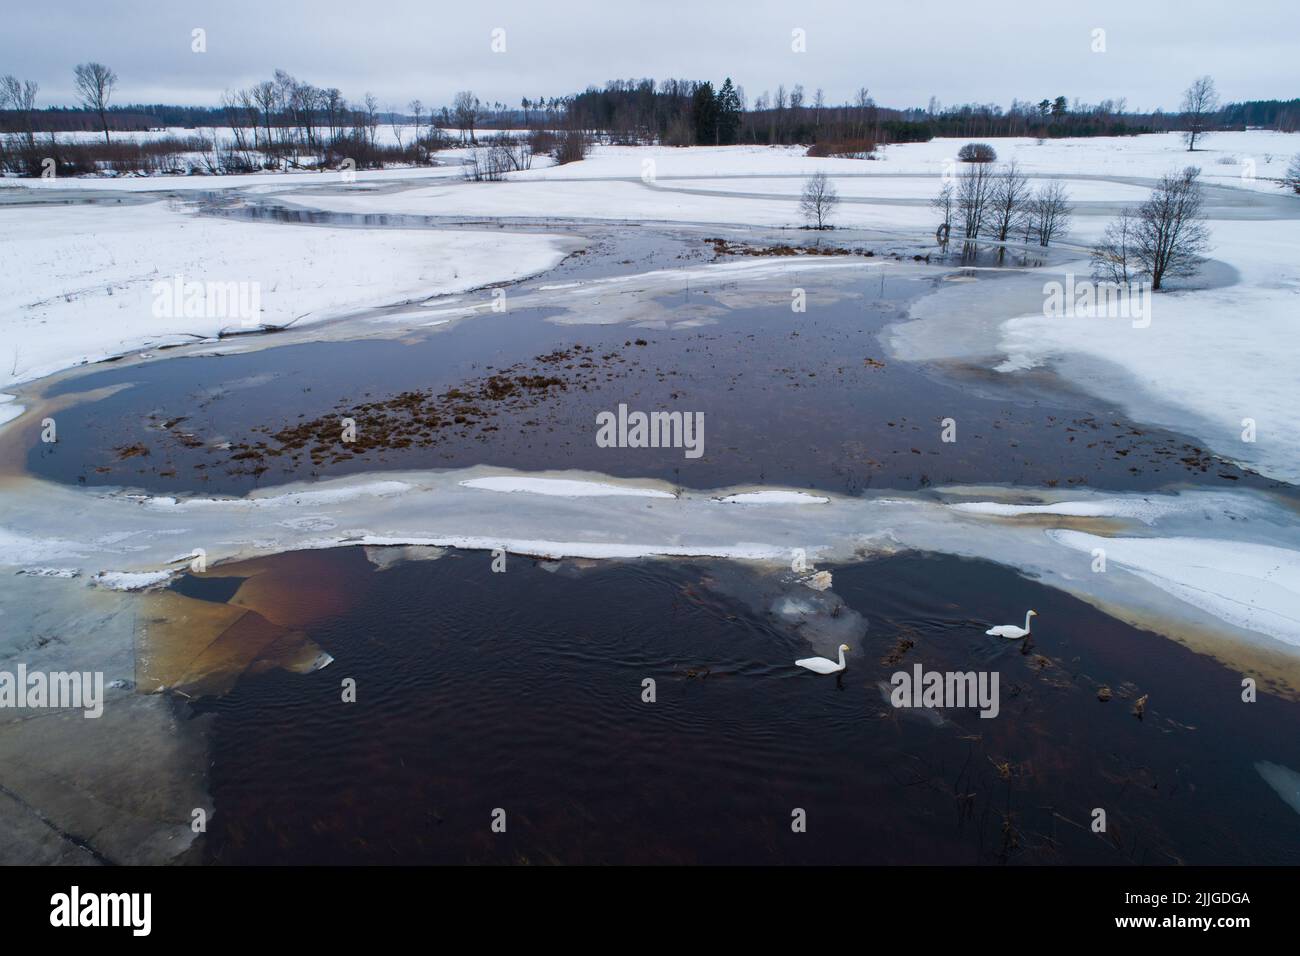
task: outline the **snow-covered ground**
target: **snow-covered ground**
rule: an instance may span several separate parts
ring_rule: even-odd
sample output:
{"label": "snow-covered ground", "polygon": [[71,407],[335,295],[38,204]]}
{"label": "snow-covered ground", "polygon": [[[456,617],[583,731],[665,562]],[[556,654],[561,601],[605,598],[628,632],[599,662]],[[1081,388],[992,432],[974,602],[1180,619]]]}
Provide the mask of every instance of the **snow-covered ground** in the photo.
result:
{"label": "snow-covered ground", "polygon": [[543,271],[557,263],[572,246],[556,236],[494,232],[336,229],[251,223],[193,215],[159,202],[142,204],[0,207],[0,347],[0,386],[31,380],[73,365],[160,344],[184,342],[246,327],[247,309],[205,309],[192,315],[165,299],[179,274],[186,283],[248,283],[243,302],[251,304],[255,287],[262,324],[311,323],[363,308],[470,289]]}
{"label": "snow-covered ground", "polygon": [[[1300,151],[1300,135],[1260,130],[1212,134],[1194,154],[1186,152],[1179,133],[1041,141],[1031,138],[989,138],[1002,163],[1015,160],[1025,173],[1037,175],[1083,174],[1116,177],[1154,178],[1188,164],[1200,166],[1207,181],[1244,188],[1278,189],[1277,184],[1266,180],[1280,178],[1291,158]],[[804,147],[735,146],[731,147],[597,147],[584,162],[514,174],[513,179],[581,179],[597,177],[643,177],[649,159],[655,177],[696,177],[802,175],[818,170],[841,175],[921,174],[938,177],[952,170],[957,152],[970,138],[937,138],[928,142],[885,146],[876,160],[806,157]]]}
{"label": "snow-covered ground", "polygon": [[179,193],[221,190],[241,190],[255,196],[312,186],[349,186],[358,192],[394,181],[448,178],[463,179],[460,160],[464,150],[451,150],[439,156],[444,165],[429,167],[398,166],[373,170],[357,170],[346,178],[340,170],[264,172],[215,176],[196,175],[182,176],[105,176],[59,177],[50,179],[0,178],[1,196],[15,197],[25,190],[38,190],[104,192],[156,192]]}
{"label": "snow-covered ground", "polygon": [[[1079,385],[1122,404],[1135,417],[1199,436],[1221,455],[1287,481],[1300,484],[1300,263],[1294,251],[1300,247],[1300,220],[1262,222],[1225,221],[1212,223],[1213,257],[1232,266],[1241,278],[1228,287],[1168,292],[1152,298],[1150,326],[1138,328],[1130,321],[1112,318],[1046,318],[1040,311],[1004,321],[998,346],[1007,358],[998,368],[1009,372],[1045,363],[1080,366]],[[1086,356],[1103,363],[1111,373],[1100,375],[1095,365],[1085,371],[1078,359]],[[1081,278],[1087,278],[1087,263],[1072,264]]]}
{"label": "snow-covered ground", "polygon": [[[510,174],[511,181],[627,179],[676,180],[804,176],[819,170],[838,177],[941,176],[960,168],[954,157],[969,138],[937,138],[928,142],[882,146],[874,160],[807,157],[805,146],[731,146],[725,147],[595,146],[582,162],[556,166],[545,156],[534,157],[532,169]],[[1001,164],[1013,160],[1030,176],[1086,176],[1151,179],[1189,164],[1199,166],[1207,183],[1274,193],[1290,159],[1300,152],[1300,135],[1260,130],[1211,134],[1194,153],[1187,153],[1178,133],[1037,141],[1032,138],[989,138]],[[226,176],[81,177],[42,181],[0,177],[0,188],[65,188],[153,190],[245,188],[250,185],[291,185],[336,180],[338,172],[264,172]],[[447,166],[357,171],[357,183],[460,175],[458,165],[471,150],[462,146],[438,152],[436,159]],[[200,131],[171,130],[131,136],[194,135]],[[1128,198],[1122,190],[1103,194],[1100,198]],[[708,188],[742,190],[745,186],[713,184]],[[878,195],[872,186],[858,186],[863,195]],[[1085,191],[1074,197],[1085,202],[1097,198]],[[386,126],[379,131],[380,140],[393,140]],[[912,190],[928,198],[933,193],[916,186]],[[887,197],[900,195],[885,186]],[[479,131],[486,138],[496,131]]]}

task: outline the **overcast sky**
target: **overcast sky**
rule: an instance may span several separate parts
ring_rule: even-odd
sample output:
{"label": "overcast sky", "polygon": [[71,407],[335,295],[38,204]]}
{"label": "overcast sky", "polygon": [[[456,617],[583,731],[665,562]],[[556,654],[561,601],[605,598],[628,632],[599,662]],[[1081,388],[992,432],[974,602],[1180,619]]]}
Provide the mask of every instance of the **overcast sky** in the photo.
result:
{"label": "overcast sky", "polygon": [[[279,67],[320,86],[338,86],[349,99],[373,91],[384,108],[419,97],[427,104],[446,105],[458,89],[472,89],[481,99],[517,105],[521,97],[564,95],[618,77],[735,79],[751,102],[765,90],[802,83],[809,99],[820,86],[830,104],[846,101],[863,85],[882,106],[924,106],[932,94],[945,104],[1066,96],[1088,102],[1127,97],[1129,108],[1177,107],[1183,89],[1197,74],[1213,74],[1223,101],[1300,96],[1300,1],[1233,2],[1192,0],[1100,0],[1000,2],[929,0],[802,0],[734,2],[699,0],[535,0],[528,2],[417,0],[204,0],[51,0],[41,3],[6,2],[0,41],[0,71],[40,83],[39,105],[73,104],[72,67],[86,59],[108,63],[120,76],[115,102],[216,104],[222,91],[252,84]],[[207,52],[191,52],[191,30],[206,30]],[[493,29],[504,29],[505,53],[491,51]],[[805,31],[806,53],[791,50],[794,29]],[[1104,30],[1105,52],[1093,52],[1095,29]]]}

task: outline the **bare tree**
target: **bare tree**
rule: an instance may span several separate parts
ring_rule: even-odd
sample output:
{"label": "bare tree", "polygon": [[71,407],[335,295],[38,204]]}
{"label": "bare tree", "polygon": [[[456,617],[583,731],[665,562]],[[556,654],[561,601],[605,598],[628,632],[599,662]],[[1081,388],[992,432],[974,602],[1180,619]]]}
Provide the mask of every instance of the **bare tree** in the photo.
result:
{"label": "bare tree", "polygon": [[275,84],[269,81],[263,81],[255,86],[251,92],[252,100],[261,114],[263,127],[265,132],[264,150],[270,150],[272,143],[272,121],[277,108],[277,93]]}
{"label": "bare tree", "polygon": [[468,138],[471,143],[475,143],[475,126],[481,105],[479,101],[470,90],[457,92],[453,102],[453,107],[456,125],[460,132],[462,141]]}
{"label": "bare tree", "polygon": [[371,150],[375,148],[377,140],[378,114],[378,102],[376,97],[367,91],[364,98],[364,117],[367,137]]}
{"label": "bare tree", "polygon": [[418,144],[420,138],[421,118],[423,111],[423,103],[417,98],[409,102],[408,107],[413,116],[415,127],[415,139]]}
{"label": "bare tree", "polygon": [[344,116],[348,107],[345,99],[338,88],[331,87],[324,91],[323,104],[330,133],[330,143],[334,142],[342,133],[345,120]]}
{"label": "bare tree", "polygon": [[959,214],[962,220],[964,235],[967,240],[977,239],[981,230],[986,223],[987,209],[994,187],[994,175],[986,164],[973,164],[964,168],[957,182],[957,205]]}
{"label": "bare tree", "polygon": [[20,81],[12,75],[6,75],[0,81],[0,109],[9,109],[17,112],[26,148],[30,151],[36,150],[34,114],[36,97],[39,88],[35,80]]}
{"label": "bare tree", "polygon": [[389,109],[389,119],[390,127],[399,150],[403,149],[402,136],[402,119],[398,113],[395,105],[390,104]]}
{"label": "bare tree", "polygon": [[854,101],[857,108],[858,128],[858,136],[863,139],[866,135],[868,126],[868,113],[872,100],[867,87],[860,87],[856,92]]}
{"label": "bare tree", "polygon": [[1020,172],[1016,163],[1012,160],[1003,171],[995,176],[988,205],[989,225],[995,238],[1000,242],[1005,242],[1009,236],[1021,226],[1028,214],[1028,206],[1033,194],[1028,179]]}
{"label": "bare tree", "polygon": [[824,172],[819,171],[811,176],[805,181],[800,204],[802,214],[818,231],[828,228],[827,222],[839,201],[837,191]]}
{"label": "bare tree", "polygon": [[110,68],[95,61],[76,65],[74,72],[77,93],[84,107],[89,110],[98,114],[106,143],[109,143],[109,129],[106,114],[109,100],[117,83],[117,74]]}
{"label": "bare tree", "polygon": [[1187,167],[1181,173],[1164,175],[1159,181],[1151,197],[1138,208],[1136,255],[1143,272],[1150,277],[1153,291],[1160,289],[1166,277],[1188,276],[1194,274],[1203,262],[1202,254],[1209,246],[1209,236],[1204,214],[1202,192],[1198,179],[1200,171],[1197,167]]}
{"label": "bare tree", "polygon": [[1195,150],[1197,139],[1206,135],[1213,114],[1219,109],[1219,99],[1212,78],[1207,74],[1195,80],[1185,92],[1181,108],[1184,128],[1183,137],[1189,151]]}
{"label": "bare tree", "polygon": [[1097,280],[1127,285],[1135,275],[1135,220],[1133,212],[1126,208],[1121,213],[1119,219],[1107,225],[1102,240],[1091,249],[1092,277]]}
{"label": "bare tree", "polygon": [[941,222],[936,231],[936,238],[942,243],[947,244],[956,210],[956,198],[954,186],[951,182],[944,182],[938,195],[930,200],[930,205],[940,214]]}
{"label": "bare tree", "polygon": [[1030,202],[1029,206],[1028,225],[1028,235],[1037,238],[1040,246],[1047,247],[1053,239],[1065,235],[1069,230],[1073,209],[1069,204],[1067,191],[1060,182],[1054,181],[1041,186]]}
{"label": "bare tree", "polygon": [[1160,290],[1166,278],[1192,275],[1200,268],[1209,242],[1209,235],[1202,207],[1203,202],[1197,167],[1187,167],[1182,172],[1163,175],[1148,199],[1134,212],[1125,209],[1120,221],[1109,225],[1101,243],[1091,251],[1095,276],[1123,283],[1141,277],[1150,278],[1152,291]]}
{"label": "bare tree", "polygon": [[[222,171],[250,171],[256,168],[252,155],[255,145],[258,122],[258,112],[252,100],[251,92],[246,89],[234,92],[226,91],[220,96],[227,127],[231,129],[232,141],[222,161]],[[249,127],[254,131],[254,143],[250,144],[248,136]]]}

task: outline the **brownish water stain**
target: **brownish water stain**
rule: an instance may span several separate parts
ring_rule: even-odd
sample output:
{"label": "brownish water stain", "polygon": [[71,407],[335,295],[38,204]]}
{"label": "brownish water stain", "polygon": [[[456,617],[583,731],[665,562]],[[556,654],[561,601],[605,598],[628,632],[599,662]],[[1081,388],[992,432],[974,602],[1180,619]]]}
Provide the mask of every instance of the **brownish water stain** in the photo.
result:
{"label": "brownish water stain", "polygon": [[143,594],[138,619],[136,688],[147,694],[169,689],[191,697],[225,694],[241,676],[277,668],[303,674],[327,665],[331,658],[303,630],[348,611],[364,596],[368,577],[357,573],[356,562],[366,563],[354,548],[340,556],[308,551],[222,565],[196,577],[243,578],[228,602],[205,601],[168,590]]}
{"label": "brownish water stain", "polygon": [[228,603],[257,612],[269,621],[286,628],[307,628],[348,611],[365,597],[369,583],[369,565],[359,548],[336,550],[300,551],[220,565],[208,573],[224,577],[245,577],[244,581]]}

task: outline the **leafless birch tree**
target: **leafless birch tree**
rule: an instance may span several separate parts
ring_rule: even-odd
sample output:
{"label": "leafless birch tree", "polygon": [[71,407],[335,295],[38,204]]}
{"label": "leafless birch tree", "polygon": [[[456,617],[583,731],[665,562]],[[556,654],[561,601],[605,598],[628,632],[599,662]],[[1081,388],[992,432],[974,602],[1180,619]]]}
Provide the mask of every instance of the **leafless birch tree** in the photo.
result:
{"label": "leafless birch tree", "polygon": [[1183,137],[1189,151],[1195,151],[1197,139],[1206,135],[1213,114],[1218,110],[1219,100],[1213,80],[1209,75],[1197,78],[1185,92],[1181,108],[1184,128]]}
{"label": "leafless birch tree", "polygon": [[117,74],[110,68],[95,61],[76,65],[74,72],[77,94],[86,109],[98,114],[107,145],[110,141],[108,124],[106,114],[109,101],[117,83]]}
{"label": "leafless birch tree", "polygon": [[827,221],[839,202],[837,191],[824,172],[819,171],[806,179],[801,198],[800,208],[803,215],[818,231],[828,228]]}

